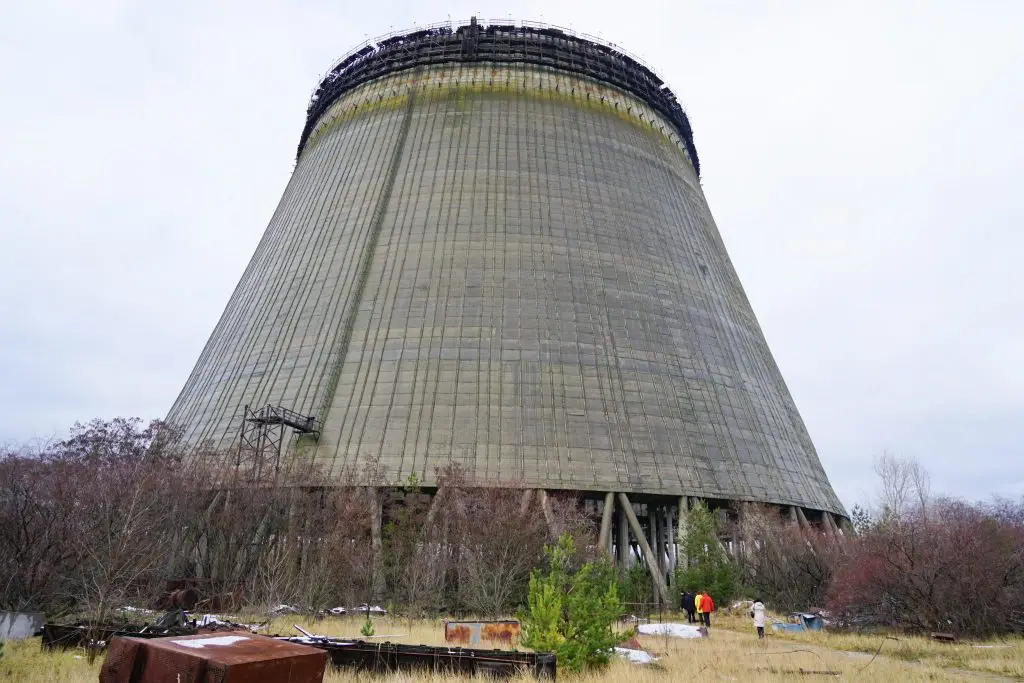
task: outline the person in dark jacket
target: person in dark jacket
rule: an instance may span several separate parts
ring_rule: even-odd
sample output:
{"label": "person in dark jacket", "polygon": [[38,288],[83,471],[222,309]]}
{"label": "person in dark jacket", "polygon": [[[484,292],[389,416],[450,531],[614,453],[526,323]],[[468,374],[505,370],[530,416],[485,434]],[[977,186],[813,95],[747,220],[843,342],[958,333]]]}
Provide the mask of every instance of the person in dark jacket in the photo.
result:
{"label": "person in dark jacket", "polygon": [[681,601],[682,609],[686,612],[689,624],[693,624],[696,622],[695,595],[692,591],[687,591],[682,593]]}

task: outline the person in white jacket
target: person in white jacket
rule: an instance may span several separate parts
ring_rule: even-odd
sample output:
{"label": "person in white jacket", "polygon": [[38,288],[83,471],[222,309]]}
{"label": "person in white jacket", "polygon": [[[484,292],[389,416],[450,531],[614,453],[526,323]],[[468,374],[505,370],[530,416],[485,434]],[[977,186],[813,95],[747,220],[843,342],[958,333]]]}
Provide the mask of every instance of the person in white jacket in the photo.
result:
{"label": "person in white jacket", "polygon": [[764,603],[758,598],[752,604],[750,614],[753,620],[759,640],[764,638],[765,628],[766,612]]}

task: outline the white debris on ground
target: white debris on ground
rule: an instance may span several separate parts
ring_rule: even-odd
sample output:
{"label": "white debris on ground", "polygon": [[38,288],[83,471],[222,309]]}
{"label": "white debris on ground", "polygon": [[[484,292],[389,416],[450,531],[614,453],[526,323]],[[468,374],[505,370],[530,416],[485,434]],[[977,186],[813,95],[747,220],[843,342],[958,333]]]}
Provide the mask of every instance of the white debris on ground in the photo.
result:
{"label": "white debris on ground", "polygon": [[360,613],[367,614],[372,614],[383,615],[387,614],[387,610],[382,607],[378,606],[370,606],[364,603],[354,610]]}
{"label": "white debris on ground", "polygon": [[326,610],[325,609],[326,613],[337,616],[344,615],[348,612],[345,607],[334,607]]}
{"label": "white debris on ground", "polygon": [[658,658],[643,650],[615,647],[613,649],[615,654],[628,659],[631,663],[642,664],[649,664],[658,661]]}
{"label": "white debris on ground", "polygon": [[279,616],[287,614],[297,614],[301,611],[297,608],[286,604],[281,604],[267,611],[270,616]]}
{"label": "white debris on ground", "polygon": [[206,614],[200,615],[189,614],[188,617],[195,622],[196,627],[200,628],[212,626],[237,627],[245,628],[251,631],[255,631],[263,627],[262,625],[241,623],[237,622],[226,616],[218,614]]}
{"label": "white debris on ground", "polygon": [[706,629],[692,625],[679,623],[663,623],[661,624],[645,624],[637,626],[637,632],[642,635],[666,635],[672,637],[687,639],[693,639],[707,637]]}
{"label": "white debris on ground", "polygon": [[[275,640],[286,640],[290,642],[305,644],[310,645],[320,643],[327,639],[325,636],[276,636]],[[332,639],[340,645],[343,639]]]}
{"label": "white debris on ground", "polygon": [[148,615],[159,614],[156,611],[143,608],[139,608],[131,606],[122,606],[118,611],[125,613],[134,613],[144,615]]}

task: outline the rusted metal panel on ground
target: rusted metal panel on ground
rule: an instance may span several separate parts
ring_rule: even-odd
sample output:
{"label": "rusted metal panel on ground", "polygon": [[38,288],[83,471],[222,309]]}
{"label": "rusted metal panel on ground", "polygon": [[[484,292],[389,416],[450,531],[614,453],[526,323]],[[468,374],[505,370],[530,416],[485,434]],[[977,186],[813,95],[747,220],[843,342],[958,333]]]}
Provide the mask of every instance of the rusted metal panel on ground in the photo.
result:
{"label": "rusted metal panel on ground", "polygon": [[498,620],[494,621],[445,621],[445,642],[474,645],[479,645],[482,641],[503,643],[512,646],[519,642],[520,634],[520,623],[515,620]]}
{"label": "rusted metal panel on ground", "polygon": [[113,639],[99,678],[101,683],[321,683],[327,662],[327,653],[321,649],[244,632],[225,632],[221,633],[151,639],[142,639],[117,636]]}
{"label": "rusted metal panel on ground", "polygon": [[343,640],[320,637],[281,638],[290,642],[306,644],[327,651],[333,666],[351,671],[378,674],[385,674],[400,671],[422,671],[445,674],[485,675],[509,679],[525,672],[539,678],[555,680],[557,671],[556,655],[552,653],[535,653],[497,650],[439,647]]}

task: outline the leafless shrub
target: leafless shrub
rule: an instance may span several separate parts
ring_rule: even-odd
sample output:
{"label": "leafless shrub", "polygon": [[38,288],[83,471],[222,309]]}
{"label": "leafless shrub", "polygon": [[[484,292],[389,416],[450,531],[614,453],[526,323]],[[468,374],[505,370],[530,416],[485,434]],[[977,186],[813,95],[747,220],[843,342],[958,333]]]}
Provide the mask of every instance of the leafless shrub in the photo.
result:
{"label": "leafless shrub", "polygon": [[1020,524],[1021,511],[1005,507],[998,511],[949,499],[936,499],[930,504],[926,513],[904,515],[902,519],[879,525],[848,544],[846,560],[838,566],[830,593],[830,607],[852,624],[880,624],[910,631],[942,630],[965,635],[985,635],[1024,631],[1024,525]]}
{"label": "leafless shrub", "polygon": [[13,611],[38,610],[59,614],[73,609],[73,604],[61,598],[65,591],[61,580],[75,565],[75,554],[72,544],[71,518],[68,502],[74,494],[75,481],[57,472],[55,465],[17,451],[10,451],[0,456],[0,583],[0,608]]}
{"label": "leafless shrub", "polygon": [[336,480],[347,484],[321,488],[311,493],[307,499],[308,506],[303,516],[302,553],[298,570],[297,601],[315,614],[326,608],[361,604],[371,594],[373,561],[371,542],[372,510],[375,500],[371,486],[352,486],[356,480],[346,474]]}
{"label": "leafless shrub", "polygon": [[167,604],[164,585],[171,578],[200,586],[200,608],[233,609],[246,605],[268,608],[287,602],[316,614],[331,606],[350,606],[381,599],[413,616],[437,610],[493,616],[508,614],[524,600],[530,571],[543,562],[543,546],[556,535],[569,531],[584,554],[593,546],[594,525],[573,496],[549,495],[543,508],[538,494],[524,509],[521,486],[472,481],[456,468],[440,473],[440,496],[433,500],[413,481],[396,497],[376,463],[330,477],[298,459],[280,470],[265,467],[257,474],[237,471],[238,458],[213,452],[184,455],[176,450],[175,434],[163,424],[118,419],[75,426],[68,439],[46,445],[42,452],[19,450],[0,453],[0,604],[6,609],[42,609],[54,615],[82,612],[99,623],[124,604]]}
{"label": "leafless shrub", "polygon": [[777,511],[767,507],[750,505],[745,507],[739,522],[741,538],[745,538],[745,548],[739,559],[743,582],[775,609],[783,611],[803,610],[824,605],[835,567],[842,551],[840,541],[822,529],[802,529],[796,524],[783,520]]}
{"label": "leafless shrub", "polygon": [[576,546],[583,552],[593,543],[593,522],[582,511],[578,501],[568,496],[547,496],[548,514],[543,511],[539,494],[528,498],[529,503],[524,508],[524,490],[514,482],[501,487],[473,480],[458,468],[449,468],[439,474],[441,493],[437,501],[433,525],[425,531],[429,546],[441,547],[449,565],[444,569],[447,606],[457,612],[493,617],[509,614],[524,600],[531,570],[543,564],[545,543],[551,542],[552,525],[558,534],[567,532],[584,541]]}

